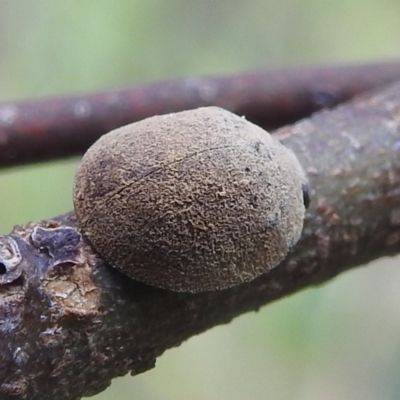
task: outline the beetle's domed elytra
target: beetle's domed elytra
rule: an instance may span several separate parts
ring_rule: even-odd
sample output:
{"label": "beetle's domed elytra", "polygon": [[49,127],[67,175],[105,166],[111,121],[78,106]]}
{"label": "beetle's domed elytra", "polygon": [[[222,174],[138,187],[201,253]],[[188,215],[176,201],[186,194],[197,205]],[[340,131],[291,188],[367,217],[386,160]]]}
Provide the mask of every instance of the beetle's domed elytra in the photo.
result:
{"label": "beetle's domed elytra", "polygon": [[223,289],[251,280],[276,266],[300,237],[305,211],[304,189],[306,182],[304,173],[295,155],[259,127],[225,110],[215,107],[208,107],[172,114],[152,117],[117,129],[101,137],[85,154],[77,170],[74,186],[74,203],[79,225],[95,249],[108,263],[136,280],[158,287],[175,291],[196,292]]}

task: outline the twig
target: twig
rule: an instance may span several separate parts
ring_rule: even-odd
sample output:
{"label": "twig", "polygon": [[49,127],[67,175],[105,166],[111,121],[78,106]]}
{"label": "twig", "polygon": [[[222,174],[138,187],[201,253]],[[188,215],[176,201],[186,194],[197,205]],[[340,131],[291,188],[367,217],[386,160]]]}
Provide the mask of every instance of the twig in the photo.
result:
{"label": "twig", "polygon": [[81,154],[101,135],[115,128],[153,115],[179,111],[209,105],[216,105],[246,117],[267,129],[275,128],[295,121],[323,108],[328,108],[343,102],[360,93],[400,79],[400,62],[376,63],[378,64],[311,68],[271,71],[227,77],[207,78],[191,78],[139,87],[68,98],[58,98],[28,101],[17,103],[7,103],[0,105],[0,167],[43,161]]}
{"label": "twig", "polygon": [[48,399],[71,400],[96,393],[107,387],[111,379],[129,372],[136,374],[154,366],[156,357],[190,337],[242,314],[308,286],[325,282],[343,271],[363,264],[376,258],[397,253],[400,247],[400,83],[385,91],[340,107],[332,111],[326,111],[277,132],[284,143],[295,151],[309,175],[312,189],[312,203],[306,219],[302,239],[284,262],[269,273],[249,283],[224,291],[195,294],[181,294],[151,288],[130,280],[104,264],[77,233],[73,214],[15,229],[12,235],[22,254],[22,262],[10,272],[4,272],[0,279],[14,281],[0,286],[0,398],[7,400],[39,400]]}

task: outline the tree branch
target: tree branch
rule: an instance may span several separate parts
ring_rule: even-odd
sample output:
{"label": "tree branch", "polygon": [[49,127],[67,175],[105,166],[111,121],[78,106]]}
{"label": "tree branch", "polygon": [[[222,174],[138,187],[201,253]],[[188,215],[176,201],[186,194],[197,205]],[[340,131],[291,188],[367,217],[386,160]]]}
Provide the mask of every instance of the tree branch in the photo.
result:
{"label": "tree branch", "polygon": [[179,111],[210,105],[216,105],[241,115],[267,129],[279,127],[305,117],[318,110],[331,107],[347,100],[360,93],[400,79],[400,62],[387,62],[376,64],[279,70],[225,77],[209,78],[191,78],[133,88],[67,98],[58,98],[28,101],[17,103],[7,103],[0,105],[0,167],[43,161],[81,154],[96,140],[103,134],[115,128],[153,115]]}
{"label": "tree branch", "polygon": [[[282,141],[295,152],[309,175],[312,193],[302,238],[294,250],[279,267],[251,282],[228,290],[198,294],[175,293],[151,288],[128,279],[106,265],[76,232],[74,213],[51,220],[16,228],[11,238],[20,250],[22,261],[6,272],[4,261],[0,289],[0,394],[1,399],[34,400],[52,399],[71,400],[97,393],[108,386],[112,378],[130,372],[136,374],[153,367],[156,358],[166,350],[203,331],[306,287],[324,282],[344,271],[380,257],[397,253],[400,247],[400,83],[387,90],[319,114],[277,132]],[[1,237],[3,244],[11,237]]]}

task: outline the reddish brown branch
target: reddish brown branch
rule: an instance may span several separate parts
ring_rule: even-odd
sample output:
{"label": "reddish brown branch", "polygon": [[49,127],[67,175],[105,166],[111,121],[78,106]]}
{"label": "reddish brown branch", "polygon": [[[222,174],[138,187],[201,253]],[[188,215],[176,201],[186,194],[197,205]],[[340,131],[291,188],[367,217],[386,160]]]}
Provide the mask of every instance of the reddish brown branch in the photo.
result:
{"label": "reddish brown branch", "polygon": [[357,94],[400,79],[400,62],[363,65],[327,67],[271,71],[226,77],[208,78],[190,78],[133,88],[67,98],[36,100],[17,103],[7,103],[0,105],[0,167],[48,160],[81,154],[100,136],[112,129],[153,115],[179,111],[209,105],[216,105],[242,115],[267,129],[281,126],[305,117],[322,108],[331,107],[348,99]]}
{"label": "reddish brown branch", "polygon": [[[136,374],[152,367],[158,355],[192,336],[216,325],[228,322],[234,317],[309,286],[323,282],[348,269],[382,256],[394,254],[400,251],[400,220],[398,216],[400,198],[400,83],[386,91],[317,115],[277,132],[285,144],[294,150],[309,175],[312,191],[312,200],[301,240],[285,261],[269,273],[249,283],[227,290],[193,295],[153,289],[130,280],[106,265],[77,234],[74,214],[37,224],[33,224],[14,230],[13,237],[22,254],[22,262],[0,276],[0,398],[6,400],[37,400],[47,399],[74,400],[103,390],[113,377],[132,372]],[[38,230],[39,225],[46,228]]]}

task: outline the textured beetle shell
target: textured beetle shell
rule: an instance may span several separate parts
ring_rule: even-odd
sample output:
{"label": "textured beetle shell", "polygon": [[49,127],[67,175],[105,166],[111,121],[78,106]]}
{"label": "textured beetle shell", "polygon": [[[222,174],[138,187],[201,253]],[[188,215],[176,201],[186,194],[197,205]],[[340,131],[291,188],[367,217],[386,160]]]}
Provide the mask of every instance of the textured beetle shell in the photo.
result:
{"label": "textured beetle shell", "polygon": [[302,186],[305,182],[305,176],[294,154],[259,127],[225,110],[215,107],[208,107],[174,114],[153,117],[115,130],[101,137],[85,154],[76,173],[74,188],[74,205],[81,229],[101,256],[111,265],[138,281],[169,290],[194,292],[223,289],[251,280],[276,266],[300,237],[305,210],[303,202]]}

